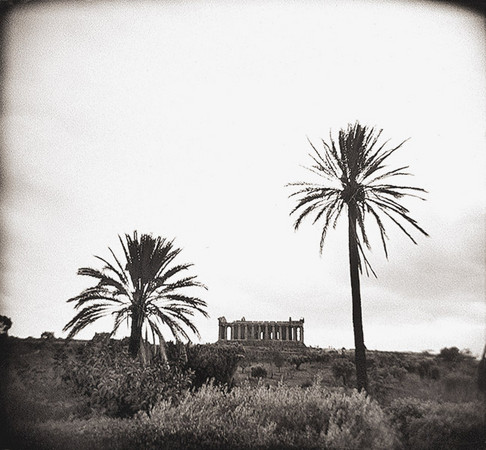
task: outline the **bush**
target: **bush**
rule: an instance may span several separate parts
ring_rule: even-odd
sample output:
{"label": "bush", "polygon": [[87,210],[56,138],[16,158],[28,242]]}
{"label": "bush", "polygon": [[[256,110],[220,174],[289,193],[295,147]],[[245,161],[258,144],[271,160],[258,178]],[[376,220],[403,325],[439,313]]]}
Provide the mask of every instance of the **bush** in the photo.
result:
{"label": "bush", "polygon": [[483,392],[486,392],[486,350],[483,354],[478,366],[477,371],[477,385],[479,390]]}
{"label": "bush", "polygon": [[331,357],[330,353],[325,351],[321,349],[314,349],[312,348],[307,350],[307,354],[308,362],[326,363],[330,361]]}
{"label": "bush", "polygon": [[355,370],[355,365],[347,358],[344,357],[337,359],[332,363],[331,368],[333,374],[336,379],[342,379],[343,384],[346,386],[350,377],[351,377]]}
{"label": "bush", "polygon": [[478,389],[473,375],[468,375],[462,372],[458,372],[454,371],[447,374],[442,378],[441,383],[443,390],[443,400],[447,399],[448,401],[461,402],[469,401],[477,399]]}
{"label": "bush", "polygon": [[51,340],[55,339],[55,337],[54,332],[43,331],[41,335],[41,339]]}
{"label": "bush", "polygon": [[149,366],[144,366],[138,361],[130,357],[126,347],[119,342],[113,341],[107,344],[96,344],[90,343],[79,347],[72,353],[65,349],[57,357],[57,366],[61,373],[62,379],[77,392],[87,397],[89,407],[113,417],[130,417],[139,411],[150,413],[155,404],[161,400],[168,399],[175,401],[191,384],[191,373],[182,371],[176,367],[169,367],[167,363],[160,360],[154,360]]}
{"label": "bush", "polygon": [[0,335],[8,335],[8,331],[11,327],[12,325],[12,321],[9,317],[2,315],[0,315]]}
{"label": "bush", "polygon": [[308,357],[304,355],[296,355],[289,358],[289,360],[290,364],[295,365],[296,370],[299,370],[301,365],[301,364],[305,363],[309,361]]}
{"label": "bush", "polygon": [[442,348],[438,356],[445,361],[450,362],[455,362],[461,359],[462,354],[461,356],[460,350],[456,347],[451,347],[449,348],[445,347],[447,348]]}
{"label": "bush", "polygon": [[[268,388],[262,385],[252,388],[247,385],[234,388],[229,392],[207,385],[194,394],[188,394],[176,409],[164,402],[154,409],[152,425],[158,429],[158,435],[170,440],[171,444],[180,443],[178,448],[272,448],[392,448],[396,443],[396,436],[379,405],[362,394],[355,392],[350,395],[339,392],[332,392],[315,384],[309,388],[289,387],[283,385]],[[163,443],[155,439],[161,448]]]}
{"label": "bush", "polygon": [[486,440],[486,429],[484,421],[484,407],[479,402],[461,403],[442,403],[408,398],[396,400],[391,404],[388,410],[391,420],[398,430],[403,443],[407,448],[426,449],[481,448]]}
{"label": "bush", "polygon": [[130,420],[102,418],[29,424],[30,429],[21,430],[22,443],[14,448],[60,448],[124,449],[141,448],[145,449],[264,448],[395,448],[397,444],[396,436],[380,406],[365,395],[354,391],[350,396],[341,391],[333,392],[314,384],[308,389],[282,386],[267,388],[260,384],[256,387],[244,386],[234,388],[230,391],[211,384],[202,386],[198,391],[186,393],[177,405],[164,400],[155,407],[150,417],[141,414]]}
{"label": "bush", "polygon": [[267,371],[264,367],[260,366],[255,366],[257,367],[251,367],[251,377],[256,378],[266,378],[267,376]]}
{"label": "bush", "polygon": [[209,344],[197,345],[193,346],[189,345],[186,347],[187,361],[184,367],[193,371],[194,375],[193,386],[198,388],[211,379],[215,384],[231,386],[240,360],[244,358],[244,349],[230,345]]}
{"label": "bush", "polygon": [[283,365],[285,361],[285,359],[281,352],[277,350],[271,353],[271,360],[272,362],[278,369],[280,372],[280,369]]}
{"label": "bush", "polygon": [[427,378],[431,379],[436,380],[440,378],[440,370],[433,360],[429,359],[424,359],[419,361],[416,367],[416,371],[421,378]]}

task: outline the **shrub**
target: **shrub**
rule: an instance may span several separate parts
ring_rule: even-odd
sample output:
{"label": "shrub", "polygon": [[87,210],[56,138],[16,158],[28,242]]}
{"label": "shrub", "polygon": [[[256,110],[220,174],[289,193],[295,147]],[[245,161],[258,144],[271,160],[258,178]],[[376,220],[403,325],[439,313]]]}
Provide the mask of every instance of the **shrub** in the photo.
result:
{"label": "shrub", "polygon": [[[280,386],[267,388],[262,385],[252,388],[247,385],[227,391],[222,391],[214,386],[203,386],[199,391],[187,395],[181,403],[175,408],[166,403],[159,404],[154,410],[152,423],[158,430],[159,438],[170,439],[171,444],[178,448],[278,448],[392,448],[396,443],[396,436],[379,405],[362,394],[355,392],[350,395],[339,392],[332,392],[315,384],[308,388]],[[163,442],[155,438],[156,445],[163,446]]]}
{"label": "shrub", "polygon": [[54,332],[43,331],[41,335],[41,339],[51,340],[55,338]]}
{"label": "shrub", "polygon": [[299,370],[301,365],[301,364],[305,363],[309,361],[308,357],[304,355],[296,355],[289,358],[289,360],[290,364],[295,365],[296,370]]}
{"label": "shrub", "polygon": [[444,360],[448,362],[453,362],[457,361],[461,359],[461,355],[460,351],[457,347],[453,347],[447,348],[447,347],[441,349],[439,354],[438,356]]}
{"label": "shrub", "polygon": [[358,394],[355,390],[350,396],[340,391],[332,392],[315,384],[308,388],[280,386],[268,388],[260,384],[254,388],[246,385],[229,390],[207,383],[196,391],[186,393],[176,406],[168,401],[162,401],[154,408],[151,417],[141,413],[131,420],[114,419],[103,417],[86,420],[56,421],[29,424],[30,429],[20,430],[23,440],[14,448],[60,448],[126,449],[139,448],[148,449],[231,448],[395,448],[397,443],[395,434],[379,405],[364,394]]}
{"label": "shrub", "polygon": [[280,369],[283,365],[285,361],[285,359],[280,351],[276,350],[277,351],[272,352],[271,357],[272,362],[278,369],[280,372]]}
{"label": "shrub", "polygon": [[9,317],[2,315],[0,315],[0,335],[8,335],[8,331],[11,327],[12,325],[12,321]]}
{"label": "shrub", "polygon": [[329,362],[331,360],[331,356],[330,353],[325,351],[321,349],[308,349],[307,354],[308,362],[312,362],[325,363]]}
{"label": "shrub", "polygon": [[443,390],[443,399],[450,401],[460,402],[469,401],[477,399],[478,389],[473,375],[468,375],[462,372],[453,371],[447,374],[442,378],[441,383]]}
{"label": "shrub", "polygon": [[479,402],[461,403],[443,403],[413,399],[397,399],[391,404],[388,410],[392,423],[396,426],[400,434],[402,441],[407,448],[424,449],[481,448],[486,439],[486,429],[484,421],[484,407]]}
{"label": "shrub", "polygon": [[478,366],[477,371],[477,385],[479,390],[483,392],[486,392],[486,348],[484,353],[483,351],[483,354]]}
{"label": "shrub", "polygon": [[254,378],[266,378],[267,376],[267,371],[264,367],[260,366],[255,366],[257,367],[251,367],[251,376]]}
{"label": "shrub", "polygon": [[440,378],[440,370],[433,360],[429,359],[423,359],[418,362],[416,369],[417,372],[421,378],[427,378],[436,380]]}
{"label": "shrub", "polygon": [[339,358],[334,361],[331,366],[331,369],[335,378],[338,379],[342,379],[343,384],[346,386],[349,379],[355,371],[355,367],[353,363],[347,358]]}
{"label": "shrub", "polygon": [[244,358],[244,349],[230,345],[210,344],[190,346],[186,346],[187,358],[185,368],[194,371],[194,377],[193,386],[199,388],[205,383],[210,380],[219,385],[226,385],[231,386],[240,360]]}
{"label": "shrub", "polygon": [[154,360],[149,366],[144,366],[138,361],[130,357],[126,347],[119,342],[113,341],[108,344],[96,344],[90,343],[79,347],[71,354],[65,350],[57,357],[57,366],[61,373],[62,379],[77,392],[84,395],[88,398],[88,404],[93,410],[100,411],[110,416],[119,417],[129,417],[140,411],[150,412],[157,402],[164,399],[176,400],[182,393],[190,387],[191,379],[191,373],[182,371],[176,367],[170,367],[164,362],[160,360]]}

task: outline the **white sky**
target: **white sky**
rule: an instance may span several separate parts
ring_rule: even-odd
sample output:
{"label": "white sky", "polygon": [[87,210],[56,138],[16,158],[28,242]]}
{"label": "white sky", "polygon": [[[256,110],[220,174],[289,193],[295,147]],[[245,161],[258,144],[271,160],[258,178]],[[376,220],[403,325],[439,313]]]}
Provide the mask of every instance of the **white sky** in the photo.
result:
{"label": "white sky", "polygon": [[[52,330],[58,336],[75,311],[66,301],[91,283],[89,279],[76,276],[77,267],[98,266],[93,254],[108,257],[108,246],[119,252],[118,235],[136,230],[172,238],[184,249],[178,262],[194,262],[194,271],[210,289],[204,295],[211,319],[196,319],[204,343],[217,340],[217,319],[278,320],[305,317],[305,343],[316,346],[353,347],[345,221],[329,236],[323,256],[319,257],[319,228],[306,224],[295,234],[288,214],[292,206],[285,183],[307,179],[310,175],[299,166],[309,164],[307,136],[314,141],[356,120],[384,129],[384,137],[395,143],[411,138],[390,163],[412,166],[413,183],[430,191],[427,202],[413,201],[407,204],[431,238],[418,237],[418,247],[391,228],[390,259],[387,263],[377,240],[370,258],[379,278],[362,279],[365,343],[369,349],[422,351],[456,345],[480,353],[485,342],[485,123],[486,64],[484,20],[469,11],[410,2],[171,2],[122,2],[56,3],[18,8],[9,16],[3,50],[4,70],[2,125],[2,161],[4,188],[1,206],[4,230],[2,265],[2,312],[14,320],[10,334],[25,337]],[[88,338],[96,331],[109,331],[112,321],[101,322],[78,336]]]}

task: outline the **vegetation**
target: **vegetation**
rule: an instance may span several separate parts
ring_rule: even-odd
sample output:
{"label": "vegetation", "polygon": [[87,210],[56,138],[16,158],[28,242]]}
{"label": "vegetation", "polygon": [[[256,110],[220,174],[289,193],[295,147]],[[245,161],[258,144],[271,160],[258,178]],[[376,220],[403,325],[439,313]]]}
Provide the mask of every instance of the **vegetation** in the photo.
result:
{"label": "vegetation", "polygon": [[[144,325],[146,332],[150,330],[153,342],[160,341],[158,349],[163,350],[164,339],[161,329],[163,325],[167,326],[176,340],[183,338],[190,340],[186,327],[199,337],[199,333],[191,319],[196,311],[207,317],[205,302],[197,297],[180,293],[187,288],[206,288],[196,280],[196,276],[177,277],[191,267],[191,264],[172,264],[182,249],[174,247],[173,242],[160,237],[155,238],[147,234],[138,235],[136,230],[132,236],[125,234],[125,242],[120,238],[125,260],[123,265],[110,248],[109,250],[114,260],[114,265],[101,257],[95,257],[105,264],[102,270],[87,268],[80,268],[77,274],[98,279],[98,284],[85,290],[67,302],[76,302],[75,308],[79,311],[71,321],[65,326],[64,331],[70,330],[68,338],[72,338],[81,330],[103,316],[113,315],[115,319],[112,335],[116,332],[125,319],[131,322],[129,352],[132,357],[138,357],[143,341],[142,337]],[[147,356],[144,351],[141,356]]]}
{"label": "vegetation", "polygon": [[254,366],[256,367],[251,367],[251,370],[250,370],[252,378],[257,378],[261,379],[262,378],[266,378],[268,374],[266,369],[262,366]]}
{"label": "vegetation", "polygon": [[349,359],[345,358],[339,358],[334,361],[332,365],[332,371],[335,378],[342,381],[344,386],[348,386],[348,380],[351,376],[355,369],[354,365]]}
{"label": "vegetation", "polygon": [[206,385],[194,393],[188,392],[178,405],[166,401],[159,403],[150,417],[142,416],[130,421],[94,420],[65,422],[62,427],[57,421],[25,426],[22,431],[29,443],[41,444],[46,448],[73,448],[73,442],[81,448],[193,448],[332,448],[392,448],[397,441],[395,433],[381,407],[365,395],[356,392],[349,394],[340,391],[332,392],[316,384],[305,390],[298,387],[291,388],[283,386],[268,388],[261,384],[255,387],[247,385],[227,391],[211,385]]}
{"label": "vegetation", "polygon": [[193,387],[198,388],[208,381],[212,381],[215,385],[221,385],[232,386],[235,373],[239,363],[244,357],[244,349],[240,347],[219,345],[217,344],[207,344],[205,345],[186,346],[187,361],[184,366],[186,370],[192,371],[194,375]]}
{"label": "vegetation", "polygon": [[98,411],[109,416],[118,417],[131,417],[139,411],[143,411],[149,414],[155,405],[162,400],[171,400],[175,402],[191,385],[192,375],[191,371],[184,371],[175,364],[169,366],[166,361],[159,358],[152,361],[150,365],[141,365],[128,354],[127,349],[123,342],[113,340],[108,343],[91,343],[73,348],[68,346],[56,354],[57,369],[60,373],[62,380],[78,393],[87,397],[87,407],[93,411]]}
{"label": "vegetation", "polygon": [[6,316],[2,315],[0,315],[0,335],[6,335],[8,334],[8,330],[11,328],[12,324],[12,322],[10,318]]}
{"label": "vegetation", "polygon": [[[167,344],[168,365],[155,359],[150,366],[142,366],[128,355],[128,340],[118,341],[99,333],[90,342],[58,339],[21,339],[9,337],[4,340],[6,362],[10,369],[2,384],[2,403],[9,418],[4,428],[11,434],[0,446],[7,448],[63,449],[76,448],[255,448],[394,448],[398,449],[427,448],[480,448],[485,441],[484,405],[476,383],[479,360],[465,357],[453,364],[438,355],[369,351],[370,386],[367,395],[347,387],[333,375],[337,360],[353,365],[353,351],[329,351],[312,348],[294,348],[308,359],[297,370],[287,356],[276,378],[273,371],[276,348],[259,354],[257,363],[237,346],[213,344],[207,345]],[[194,374],[197,370],[209,377],[209,366],[213,371],[234,372],[231,388],[207,382],[195,389]],[[437,365],[440,378],[421,378],[417,370],[425,361]],[[268,372],[262,381],[235,369],[240,362]],[[354,372],[350,370],[347,384],[354,382]]]}
{"label": "vegetation", "polygon": [[330,226],[334,227],[345,206],[347,208],[348,230],[348,244],[352,297],[353,323],[355,346],[355,360],[358,390],[367,389],[366,354],[363,331],[360,286],[360,274],[364,270],[374,273],[365,255],[363,246],[370,247],[365,227],[365,216],[371,216],[377,224],[386,256],[388,257],[386,243],[388,237],[382,219],[385,217],[398,226],[415,244],[416,242],[404,225],[408,225],[427,236],[427,234],[409,214],[408,209],[396,201],[406,196],[414,196],[425,191],[421,188],[385,183],[386,178],[407,175],[407,166],[389,170],[385,164],[386,159],[402,146],[404,142],[393,148],[385,151],[385,144],[377,145],[382,132],[362,125],[357,122],[339,131],[337,142],[330,135],[330,143],[323,142],[324,149],[321,154],[311,142],[314,153],[310,155],[314,164],[308,169],[319,176],[319,182],[311,183],[307,182],[293,183],[299,189],[289,196],[297,198],[297,204],[290,213],[298,215],[293,227],[297,230],[304,219],[314,213],[313,223],[323,219],[320,247],[322,253],[325,237]]}
{"label": "vegetation", "polygon": [[392,423],[399,432],[399,436],[406,448],[421,449],[442,448],[482,448],[486,441],[486,430],[484,420],[484,410],[478,402],[458,403],[430,401],[426,402],[409,398],[407,399],[398,399],[391,404],[387,411]]}

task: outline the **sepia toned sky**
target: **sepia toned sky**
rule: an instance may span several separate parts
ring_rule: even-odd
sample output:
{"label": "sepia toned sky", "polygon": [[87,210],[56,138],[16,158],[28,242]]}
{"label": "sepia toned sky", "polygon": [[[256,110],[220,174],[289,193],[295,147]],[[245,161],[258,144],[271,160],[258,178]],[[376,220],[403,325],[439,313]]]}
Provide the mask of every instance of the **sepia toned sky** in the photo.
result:
{"label": "sepia toned sky", "polygon": [[[204,294],[211,319],[196,318],[204,343],[217,340],[217,318],[259,320],[305,319],[305,337],[307,345],[353,348],[353,339],[345,219],[329,234],[322,257],[319,253],[319,227],[306,223],[295,233],[286,183],[309,179],[308,138],[316,143],[355,120],[382,129],[391,146],[411,138],[389,161],[393,166],[409,165],[414,177],[406,181],[429,190],[426,201],[406,200],[413,215],[431,236],[417,236],[417,247],[389,223],[390,247],[388,262],[376,238],[369,258],[379,278],[362,278],[362,290],[365,342],[368,349],[422,351],[454,346],[480,353],[485,343],[485,224],[486,64],[484,19],[466,10],[423,2],[372,2],[358,1],[290,2],[277,0],[265,2],[180,1],[166,2],[70,2],[27,5],[13,10],[4,22],[1,139],[3,190],[0,204],[3,230],[1,264],[1,311],[14,321],[9,334],[26,338],[52,330],[58,338],[75,311],[66,301],[91,284],[89,279],[76,276],[77,267],[99,266],[93,255],[109,257],[108,247],[119,253],[118,235],[137,230],[174,239],[183,250],[178,262],[194,262],[193,272],[210,288]],[[82,339],[110,329],[111,321],[106,319],[79,334]]]}

